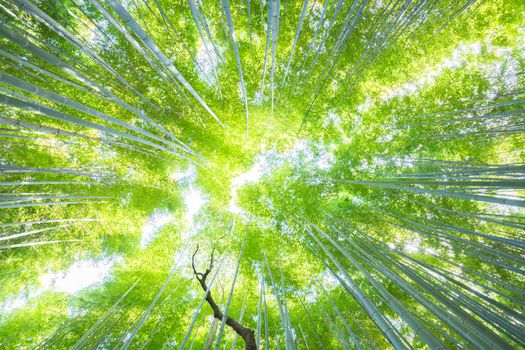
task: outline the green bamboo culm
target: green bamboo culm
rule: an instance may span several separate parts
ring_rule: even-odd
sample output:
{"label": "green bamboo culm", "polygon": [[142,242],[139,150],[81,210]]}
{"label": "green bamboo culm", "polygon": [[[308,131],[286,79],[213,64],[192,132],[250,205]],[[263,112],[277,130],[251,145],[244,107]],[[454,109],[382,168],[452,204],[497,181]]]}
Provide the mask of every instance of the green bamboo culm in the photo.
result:
{"label": "green bamboo culm", "polygon": [[248,0],[244,1],[94,0],[0,0],[0,349],[246,349],[323,349],[525,349],[525,16],[523,0]]}

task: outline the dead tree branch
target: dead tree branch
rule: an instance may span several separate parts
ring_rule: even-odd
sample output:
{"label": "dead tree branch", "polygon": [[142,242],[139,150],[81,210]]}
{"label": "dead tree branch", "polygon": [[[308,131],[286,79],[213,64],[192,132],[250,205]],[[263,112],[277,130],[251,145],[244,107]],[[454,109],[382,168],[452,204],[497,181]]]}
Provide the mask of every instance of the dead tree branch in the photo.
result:
{"label": "dead tree branch", "polygon": [[[257,347],[255,339],[255,334],[254,330],[244,326],[228,315],[226,319],[226,324],[234,330],[245,342],[245,350],[257,350]],[[206,282],[207,277],[214,267],[216,249],[213,248],[210,258],[209,267],[203,272],[198,272],[195,266],[195,258],[199,249],[198,244],[192,258],[192,264],[193,272],[205,293],[208,289]],[[206,300],[210,307],[212,308],[214,317],[219,320],[223,319],[224,315],[215,301],[210,290],[207,295]]]}

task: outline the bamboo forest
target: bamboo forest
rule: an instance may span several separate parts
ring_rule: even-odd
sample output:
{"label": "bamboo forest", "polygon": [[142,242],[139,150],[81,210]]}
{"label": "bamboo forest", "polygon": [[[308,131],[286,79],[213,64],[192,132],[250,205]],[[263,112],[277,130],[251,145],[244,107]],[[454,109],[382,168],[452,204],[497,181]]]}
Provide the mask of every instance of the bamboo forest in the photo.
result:
{"label": "bamboo forest", "polygon": [[525,0],[0,0],[0,349],[308,350],[353,349],[525,349]]}

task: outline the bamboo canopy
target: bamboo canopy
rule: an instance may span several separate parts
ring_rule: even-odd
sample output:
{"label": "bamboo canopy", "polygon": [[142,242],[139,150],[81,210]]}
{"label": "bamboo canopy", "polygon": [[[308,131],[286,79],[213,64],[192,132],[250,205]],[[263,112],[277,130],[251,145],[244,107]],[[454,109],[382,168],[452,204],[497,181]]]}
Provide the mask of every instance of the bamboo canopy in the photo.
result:
{"label": "bamboo canopy", "polygon": [[214,0],[0,0],[0,349],[203,349],[207,350],[332,349],[525,349],[525,3],[521,0]]}

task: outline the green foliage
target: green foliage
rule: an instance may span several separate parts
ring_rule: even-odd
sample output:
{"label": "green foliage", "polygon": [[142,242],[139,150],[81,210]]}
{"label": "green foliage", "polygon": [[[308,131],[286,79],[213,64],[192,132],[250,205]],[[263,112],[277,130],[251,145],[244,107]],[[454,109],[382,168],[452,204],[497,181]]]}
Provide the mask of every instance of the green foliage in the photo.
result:
{"label": "green foliage", "polygon": [[[228,315],[256,332],[262,348],[310,349],[463,348],[524,348],[525,205],[524,166],[525,9],[523,1],[309,1],[285,83],[284,77],[300,21],[303,1],[229,1],[235,39],[230,34],[222,2],[195,1],[197,17],[186,1],[150,0],[114,1],[84,0],[36,1],[0,1],[0,349],[123,348],[133,331],[131,349],[177,349],[191,328],[187,348],[202,349],[210,333],[213,318],[208,304],[198,308],[204,294],[191,267],[203,273],[214,256],[212,274],[219,273],[210,293],[224,311],[242,243],[246,239]],[[244,348],[244,342],[226,325],[221,347]],[[233,40],[237,43],[248,103],[248,131],[245,124],[245,109]],[[279,23],[270,18],[270,32],[266,31],[272,6],[280,6]]]}

